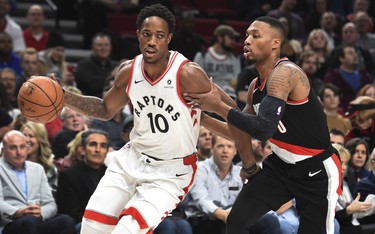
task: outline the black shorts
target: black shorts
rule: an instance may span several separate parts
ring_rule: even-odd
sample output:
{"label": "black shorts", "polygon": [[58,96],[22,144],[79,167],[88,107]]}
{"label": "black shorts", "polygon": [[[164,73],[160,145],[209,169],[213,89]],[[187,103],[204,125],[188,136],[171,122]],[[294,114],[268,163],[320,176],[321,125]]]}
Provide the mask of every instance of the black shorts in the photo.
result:
{"label": "black shorts", "polygon": [[[271,154],[263,163],[263,167],[262,171],[245,185],[237,199],[232,209],[231,215],[237,216],[234,212],[244,215],[245,211],[243,209],[248,209],[247,213],[250,216],[248,225],[252,225],[256,217],[251,216],[263,215],[261,213],[266,212],[271,209],[276,211],[282,205],[294,198],[296,199],[296,207],[300,217],[300,226],[299,233],[333,233],[335,209],[336,202],[342,190],[341,175],[341,168],[340,159],[333,148],[329,148],[321,154],[315,156],[294,164],[287,163],[282,160],[275,154]],[[252,210],[259,212],[260,214],[254,214],[250,212]],[[233,220],[232,217],[228,221]]]}

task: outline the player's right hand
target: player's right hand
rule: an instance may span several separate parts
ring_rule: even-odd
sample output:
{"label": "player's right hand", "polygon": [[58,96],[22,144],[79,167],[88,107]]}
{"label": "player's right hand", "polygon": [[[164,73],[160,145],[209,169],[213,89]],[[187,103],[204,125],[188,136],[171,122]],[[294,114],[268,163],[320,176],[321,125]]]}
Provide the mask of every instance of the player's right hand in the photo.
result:
{"label": "player's right hand", "polygon": [[249,179],[253,178],[254,177],[260,173],[261,169],[261,168],[258,164],[256,171],[250,174],[249,175],[246,171],[245,172],[242,168],[240,172],[240,176],[241,178],[243,183],[246,184],[248,183]]}

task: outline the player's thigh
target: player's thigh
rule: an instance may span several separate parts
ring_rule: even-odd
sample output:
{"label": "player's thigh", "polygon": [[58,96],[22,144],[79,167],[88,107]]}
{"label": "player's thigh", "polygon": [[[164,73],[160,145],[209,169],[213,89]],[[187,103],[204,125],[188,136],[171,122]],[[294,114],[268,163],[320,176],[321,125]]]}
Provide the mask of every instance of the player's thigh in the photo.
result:
{"label": "player's thigh", "polygon": [[107,171],[100,181],[95,191],[92,195],[87,205],[86,210],[91,210],[99,212],[103,214],[108,215],[115,217],[118,217],[121,213],[123,209],[133,196],[135,192],[135,182],[128,178],[123,174],[109,170]]}
{"label": "player's thigh", "polygon": [[174,173],[174,178],[155,178],[138,186],[135,194],[131,200],[127,204],[125,209],[134,208],[140,213],[149,227],[154,227],[162,220],[161,217],[165,217],[168,213],[175,209],[178,204],[185,195],[187,190],[187,186],[191,183],[192,177],[192,173],[187,174],[181,177],[176,178]]}

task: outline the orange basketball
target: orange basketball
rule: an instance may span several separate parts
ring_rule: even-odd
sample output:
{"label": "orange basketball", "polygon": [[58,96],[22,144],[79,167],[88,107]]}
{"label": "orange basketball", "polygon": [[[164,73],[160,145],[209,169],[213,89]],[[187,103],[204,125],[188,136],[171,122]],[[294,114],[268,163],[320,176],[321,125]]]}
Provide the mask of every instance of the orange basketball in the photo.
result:
{"label": "orange basketball", "polygon": [[22,114],[29,120],[39,123],[47,123],[53,120],[58,117],[61,111],[64,106],[64,94],[62,89],[58,83],[51,79],[47,77],[39,76],[33,76],[22,85],[19,91],[18,96],[18,106]]}

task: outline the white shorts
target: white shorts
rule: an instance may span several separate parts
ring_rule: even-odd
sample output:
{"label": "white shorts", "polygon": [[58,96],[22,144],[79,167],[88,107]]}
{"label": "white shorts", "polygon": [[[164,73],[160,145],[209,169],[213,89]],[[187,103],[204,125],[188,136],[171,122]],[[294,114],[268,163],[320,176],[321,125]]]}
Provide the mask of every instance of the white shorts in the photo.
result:
{"label": "white shorts", "polygon": [[164,161],[151,158],[136,152],[129,142],[115,154],[105,174],[99,183],[95,191],[91,197],[87,205],[84,217],[108,225],[116,225],[123,215],[131,215],[138,223],[141,229],[148,228],[152,229],[158,225],[178,204],[192,187],[197,167],[197,155],[193,154],[184,158]]}

